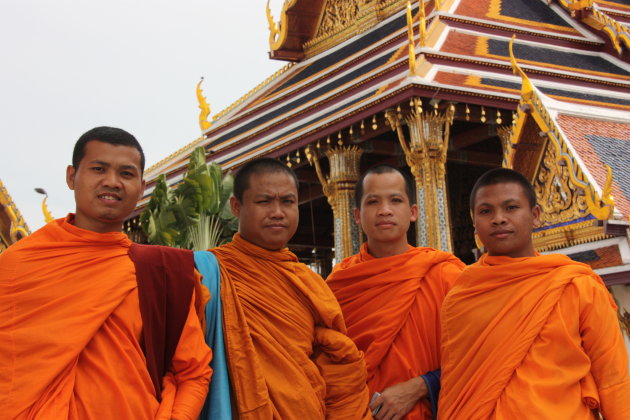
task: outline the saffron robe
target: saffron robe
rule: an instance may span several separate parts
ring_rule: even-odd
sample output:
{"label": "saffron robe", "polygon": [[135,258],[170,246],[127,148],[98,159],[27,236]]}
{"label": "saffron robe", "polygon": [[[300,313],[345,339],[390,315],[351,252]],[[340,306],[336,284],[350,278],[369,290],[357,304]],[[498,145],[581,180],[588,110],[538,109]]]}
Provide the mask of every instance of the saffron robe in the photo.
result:
{"label": "saffron robe", "polygon": [[484,255],[478,262],[465,269],[443,304],[442,313],[442,389],[439,402],[439,416],[440,420],[459,419],[507,419],[524,418],[566,420],[593,419],[592,409],[599,408],[607,420],[630,419],[630,387],[627,355],[616,316],[614,302],[601,280],[587,265],[575,262],[562,254],[520,258]]}
{"label": "saffron robe", "polygon": [[208,388],[211,352],[204,342],[196,312],[192,303],[168,372],[162,383],[162,402],[158,402],[142,348],[142,323],[134,264],[128,254],[131,242],[123,233],[115,232],[101,234],[81,229],[73,225],[71,216],[56,220],[11,247],[0,256],[0,384],[0,412],[5,419],[53,418],[58,419],[171,419],[192,419],[199,415]]}
{"label": "saffron robe", "polygon": [[[359,254],[347,258],[335,267],[327,282],[340,303],[350,337],[365,354],[370,392],[381,392],[388,387],[440,368],[440,309],[444,298],[465,265],[450,253],[427,248],[416,248],[409,246],[406,252],[391,257],[376,258],[369,254],[367,243],[363,243]],[[419,401],[404,418],[410,420],[434,418],[427,398]]]}
{"label": "saffron robe", "polygon": [[370,418],[365,366],[362,354],[348,337],[340,308],[329,288],[321,278],[298,260],[288,249],[269,251],[247,242],[237,233],[231,242],[213,250],[220,267],[224,335],[231,389],[235,404],[233,415],[241,419],[357,419]]}

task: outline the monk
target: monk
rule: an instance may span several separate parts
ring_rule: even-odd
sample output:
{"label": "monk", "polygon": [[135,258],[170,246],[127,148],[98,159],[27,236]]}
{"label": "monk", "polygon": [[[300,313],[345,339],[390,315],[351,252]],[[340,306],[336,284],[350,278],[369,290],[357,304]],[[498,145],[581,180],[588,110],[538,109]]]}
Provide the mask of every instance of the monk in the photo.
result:
{"label": "monk", "polygon": [[440,311],[443,299],[464,266],[461,261],[449,253],[425,247],[411,247],[407,240],[407,231],[418,214],[418,207],[413,202],[413,186],[409,178],[391,165],[378,165],[365,172],[356,183],[354,218],[367,237],[358,254],[345,259],[334,268],[327,281],[341,305],[349,335],[365,355],[368,374],[368,385],[373,397],[370,406],[377,419],[399,419],[416,420],[433,418],[439,390],[440,347]]}
{"label": "monk", "polygon": [[97,127],[85,133],[76,143],[71,164],[67,169],[67,185],[75,192],[76,212],[50,223],[7,249],[0,257],[0,410],[2,419],[196,419],[201,410],[209,385],[211,352],[205,343],[194,303],[195,278],[192,252],[159,247],[135,246],[122,231],[123,221],[134,209],[143,191],[144,154],[135,137],[123,130],[110,127]]}
{"label": "monk", "polygon": [[540,209],[536,204],[536,195],[529,181],[519,173],[508,169],[498,168],[487,172],[479,178],[471,192],[470,203],[474,226],[480,239],[487,251],[478,262],[466,268],[445,300],[442,309],[442,389],[439,401],[439,416],[440,420],[459,419],[506,419],[529,418],[534,419],[573,420],[597,418],[598,410],[606,420],[630,419],[630,382],[628,376],[628,360],[616,314],[616,306],[601,279],[588,266],[558,254],[540,255],[533,249],[532,229],[539,224]]}
{"label": "monk", "polygon": [[[211,250],[219,265],[223,332],[232,404],[232,417],[242,419],[294,419],[298,420],[333,419],[372,419],[368,406],[368,393],[363,355],[348,337],[340,307],[323,279],[297,260],[296,256],[285,247],[298,226],[298,181],[293,171],[278,160],[263,158],[246,163],[234,176],[234,194],[230,202],[232,212],[239,220],[239,229],[230,243]],[[222,413],[207,418],[229,418]],[[199,260],[197,266],[205,278],[207,273],[200,267]]]}

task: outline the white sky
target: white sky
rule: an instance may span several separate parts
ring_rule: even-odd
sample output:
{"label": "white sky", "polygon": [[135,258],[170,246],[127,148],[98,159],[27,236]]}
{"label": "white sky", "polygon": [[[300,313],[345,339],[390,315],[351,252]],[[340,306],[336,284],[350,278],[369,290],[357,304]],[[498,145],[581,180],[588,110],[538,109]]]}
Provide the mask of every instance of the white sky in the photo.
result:
{"label": "white sky", "polygon": [[[148,167],[200,136],[195,88],[201,76],[205,77],[202,87],[214,115],[231,104],[285,64],[268,58],[268,30],[265,10],[266,0],[182,0],[178,1],[154,0],[108,0],[3,0],[0,4],[0,178],[33,232],[44,224],[41,203],[43,196],[33,191],[36,186],[48,191],[48,206],[55,217],[62,217],[75,208],[72,193],[65,184],[65,169],[70,162],[74,142],[88,129],[101,125],[120,127],[134,134],[144,148]],[[271,0],[274,17],[278,19],[282,0]]]}

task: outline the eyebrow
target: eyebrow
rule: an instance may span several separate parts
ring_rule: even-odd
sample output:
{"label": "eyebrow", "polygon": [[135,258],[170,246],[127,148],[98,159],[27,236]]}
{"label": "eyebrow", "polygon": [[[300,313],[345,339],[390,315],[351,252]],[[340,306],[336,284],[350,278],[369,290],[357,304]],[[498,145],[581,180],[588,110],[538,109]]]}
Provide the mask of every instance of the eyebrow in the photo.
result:
{"label": "eyebrow", "polygon": [[[265,198],[267,199],[276,197],[278,195],[274,194],[259,193],[254,196],[255,199],[261,198]],[[288,194],[281,195],[278,197],[283,198],[296,197],[298,196],[294,193],[286,193]]]}
{"label": "eyebrow", "polygon": [[[500,203],[500,205],[504,205],[513,202],[519,202],[519,200],[515,198],[510,198]],[[495,206],[489,203],[483,202],[482,202],[477,205],[477,207],[486,206],[492,207]]]}
{"label": "eyebrow", "polygon": [[[139,171],[139,169],[136,165],[130,164],[128,165],[122,165],[118,168],[125,170],[130,170]],[[103,161],[98,160],[94,160],[89,162],[89,164],[96,164],[107,167],[111,167],[112,166],[110,163]]]}

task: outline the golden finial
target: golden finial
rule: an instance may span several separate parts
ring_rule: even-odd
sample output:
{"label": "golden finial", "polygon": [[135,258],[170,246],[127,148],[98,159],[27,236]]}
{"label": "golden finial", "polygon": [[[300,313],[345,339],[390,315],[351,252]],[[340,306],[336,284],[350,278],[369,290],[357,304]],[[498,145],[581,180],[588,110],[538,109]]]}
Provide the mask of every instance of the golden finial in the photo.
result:
{"label": "golden finial", "polygon": [[470,110],[468,104],[466,104],[465,111],[465,120],[468,121],[470,120]]}
{"label": "golden finial", "polygon": [[517,124],[517,114],[514,110],[512,113],[512,124],[515,125]]}
{"label": "golden finial", "polygon": [[361,120],[360,129],[362,131],[366,130],[365,129],[364,120]]}
{"label": "golden finial", "polygon": [[416,101],[417,109],[417,113],[419,114],[423,113],[423,102],[421,98],[417,98],[417,103]]}
{"label": "golden finial", "polygon": [[411,4],[410,0],[408,0],[407,5],[407,19],[408,35],[409,73],[411,75],[415,75],[415,69],[416,65],[415,58],[415,46],[413,28],[413,21],[411,8]]}
{"label": "golden finial", "polygon": [[438,113],[438,101],[435,101],[433,105],[434,111],[434,115],[437,115]]}
{"label": "golden finial", "polygon": [[320,147],[320,140],[317,140],[316,145],[316,147],[319,151]]}
{"label": "golden finial", "polygon": [[486,116],[486,112],[483,106],[481,108],[481,114],[480,121],[483,123],[485,123],[487,119]]}
{"label": "golden finial", "polygon": [[326,141],[326,143],[329,147],[331,142],[330,139],[330,135],[328,135]]}
{"label": "golden finial", "polygon": [[496,118],[496,124],[501,124],[502,122],[501,114],[500,110],[497,109]]}
{"label": "golden finial", "polygon": [[199,117],[199,124],[202,132],[206,130],[211,126],[211,122],[208,121],[208,117],[210,113],[210,107],[202,93],[201,87],[201,83],[202,83],[204,79],[202,76],[200,81],[199,81],[196,89],[197,97],[199,103],[199,107],[201,110]]}
{"label": "golden finial", "polygon": [[300,150],[298,149],[296,152],[296,163],[299,164],[300,164],[301,160],[300,154]]}
{"label": "golden finial", "polygon": [[34,188],[37,193],[45,195],[45,196],[42,202],[42,211],[44,215],[45,222],[48,223],[54,220],[53,216],[49,210],[46,203],[48,196],[46,191],[42,188]]}
{"label": "golden finial", "polygon": [[342,139],[342,135],[340,130],[338,133],[338,139],[337,143],[340,147],[343,144]]}
{"label": "golden finial", "polygon": [[[424,48],[426,43],[426,16],[425,12],[424,1],[423,0],[419,0],[420,14],[420,44],[422,48]],[[439,6],[438,9],[439,11]]]}
{"label": "golden finial", "polygon": [[349,131],[350,136],[354,135],[353,134],[353,125],[351,125]]}
{"label": "golden finial", "polygon": [[397,115],[400,120],[402,117],[401,108],[399,104],[396,109]]}
{"label": "golden finial", "polygon": [[376,115],[374,115],[372,119],[372,129],[375,130],[378,128],[377,122],[376,119]]}
{"label": "golden finial", "polygon": [[289,154],[287,154],[286,157],[286,164],[290,169],[292,166],[292,162],[291,162]]}
{"label": "golden finial", "polygon": [[519,66],[515,58],[513,51],[513,45],[516,35],[513,35],[509,43],[509,47],[510,59],[512,66],[514,74],[520,75],[522,82],[521,95],[523,100],[527,101],[531,100],[533,93],[534,88],[529,79],[523,71]]}

